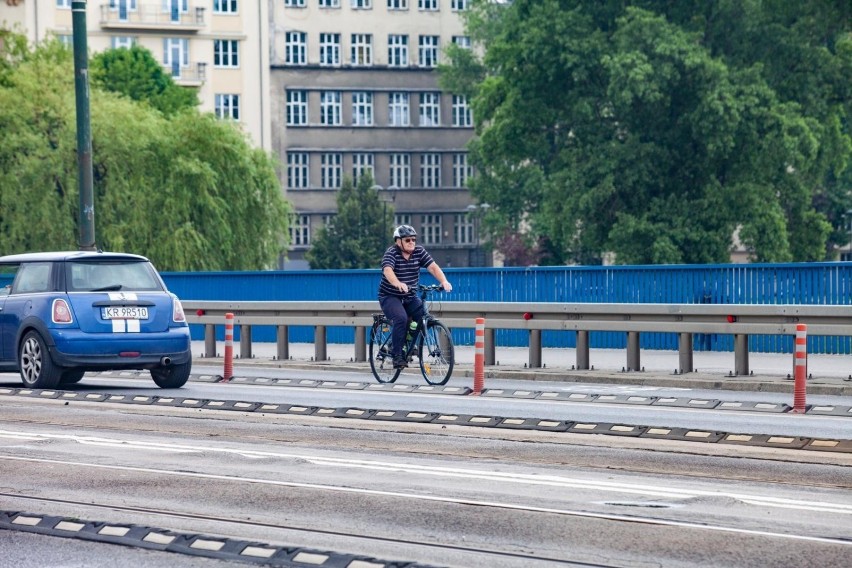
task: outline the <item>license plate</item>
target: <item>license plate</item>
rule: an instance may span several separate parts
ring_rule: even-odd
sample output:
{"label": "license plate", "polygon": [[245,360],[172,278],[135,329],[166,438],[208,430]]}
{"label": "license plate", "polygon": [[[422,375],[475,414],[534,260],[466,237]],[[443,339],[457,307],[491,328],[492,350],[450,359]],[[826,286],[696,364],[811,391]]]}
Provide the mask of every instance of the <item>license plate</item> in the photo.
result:
{"label": "license plate", "polygon": [[132,307],[122,306],[120,307],[102,307],[101,312],[102,318],[106,320],[117,319],[148,319],[148,307]]}

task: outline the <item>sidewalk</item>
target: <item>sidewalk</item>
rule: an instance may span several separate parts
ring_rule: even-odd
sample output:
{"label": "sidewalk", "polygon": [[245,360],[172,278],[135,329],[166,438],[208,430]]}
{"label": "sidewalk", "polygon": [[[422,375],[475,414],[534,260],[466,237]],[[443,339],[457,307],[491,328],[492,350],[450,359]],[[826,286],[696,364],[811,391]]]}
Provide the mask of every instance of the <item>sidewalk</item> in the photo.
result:
{"label": "sidewalk", "polygon": [[[734,352],[694,352],[695,373],[676,374],[679,363],[677,351],[643,350],[640,355],[640,371],[626,371],[626,349],[592,349],[590,353],[590,370],[572,369],[576,362],[575,349],[542,349],[542,368],[528,369],[528,349],[524,347],[497,347],[496,364],[485,368],[486,378],[518,379],[537,381],[552,381],[660,386],[678,388],[714,389],[767,392],[793,392],[793,354],[749,353],[749,376],[733,376]],[[314,361],[314,344],[290,343],[289,348],[290,360],[276,360],[276,344],[254,342],[251,359],[241,358],[239,343],[234,344],[234,366],[263,366],[300,369],[336,369],[369,372],[369,362],[354,362],[355,351],[352,344],[327,344],[327,361]],[[808,359],[808,393],[852,396],[852,355],[811,355]],[[453,375],[473,377],[474,350],[472,346],[457,346],[456,351],[456,366]],[[217,358],[204,358],[204,341],[193,341],[194,365],[214,366],[223,364],[224,342],[217,343]]]}

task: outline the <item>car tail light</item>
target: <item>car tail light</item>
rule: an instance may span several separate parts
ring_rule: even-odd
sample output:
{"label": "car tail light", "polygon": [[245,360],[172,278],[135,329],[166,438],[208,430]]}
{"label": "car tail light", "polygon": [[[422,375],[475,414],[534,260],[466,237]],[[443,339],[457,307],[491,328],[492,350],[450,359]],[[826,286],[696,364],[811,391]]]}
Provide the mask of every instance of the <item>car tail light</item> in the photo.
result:
{"label": "car tail light", "polygon": [[52,319],[53,323],[71,323],[73,319],[71,311],[67,302],[63,299],[54,299],[52,307]]}
{"label": "car tail light", "polygon": [[180,301],[177,297],[173,297],[173,320],[176,322],[185,322],[186,320],[185,314]]}

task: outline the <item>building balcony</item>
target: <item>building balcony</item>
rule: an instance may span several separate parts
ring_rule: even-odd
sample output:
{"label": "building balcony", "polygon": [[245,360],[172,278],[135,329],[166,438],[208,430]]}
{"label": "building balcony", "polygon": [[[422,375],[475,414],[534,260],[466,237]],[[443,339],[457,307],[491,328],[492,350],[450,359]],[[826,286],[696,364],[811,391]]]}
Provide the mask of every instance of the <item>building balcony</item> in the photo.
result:
{"label": "building balcony", "polygon": [[201,87],[206,80],[206,71],[207,63],[203,62],[191,62],[184,66],[177,64],[163,66],[165,73],[169,75],[175,83],[181,86],[192,87]]}
{"label": "building balcony", "polygon": [[205,12],[206,8],[189,6],[188,11],[183,11],[177,8],[171,9],[164,9],[162,3],[140,3],[131,9],[135,3],[129,2],[110,2],[100,6],[100,26],[104,29],[163,31],[197,32],[205,27]]}

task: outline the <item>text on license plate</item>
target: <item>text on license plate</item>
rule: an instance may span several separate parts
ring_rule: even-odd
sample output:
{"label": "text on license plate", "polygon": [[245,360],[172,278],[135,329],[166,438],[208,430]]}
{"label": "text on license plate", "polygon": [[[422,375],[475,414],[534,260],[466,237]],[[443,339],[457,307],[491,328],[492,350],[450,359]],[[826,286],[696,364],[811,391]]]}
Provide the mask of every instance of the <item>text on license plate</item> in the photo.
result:
{"label": "text on license plate", "polygon": [[101,310],[103,319],[148,319],[148,307],[134,307],[122,306],[120,307],[102,307]]}

